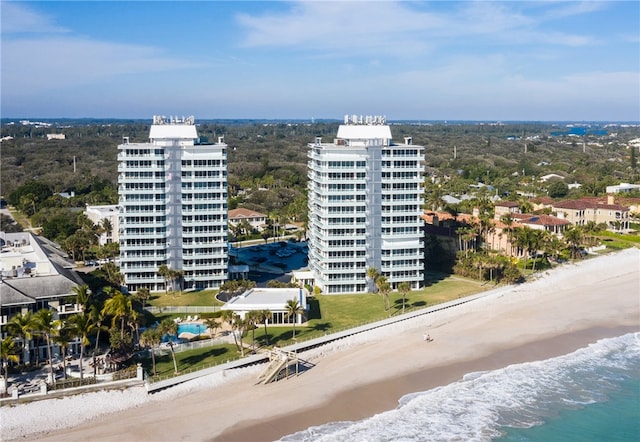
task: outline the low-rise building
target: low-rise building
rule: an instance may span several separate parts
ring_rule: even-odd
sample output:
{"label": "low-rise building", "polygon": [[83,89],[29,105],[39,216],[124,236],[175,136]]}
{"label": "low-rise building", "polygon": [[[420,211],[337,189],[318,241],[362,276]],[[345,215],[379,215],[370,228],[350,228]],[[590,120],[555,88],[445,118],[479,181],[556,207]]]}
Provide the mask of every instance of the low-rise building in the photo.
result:
{"label": "low-rise building", "polygon": [[[71,269],[73,263],[67,261],[63,252],[55,250],[50,243],[39,237],[26,232],[12,233],[0,232],[1,251],[0,256],[0,325],[2,329],[2,338],[6,336],[5,326],[12,316],[18,313],[36,312],[42,309],[53,309],[54,319],[63,319],[82,310],[75,302],[74,288],[84,283],[76,272]],[[47,359],[45,343],[35,338],[23,348],[27,349],[21,357],[21,362],[25,363],[36,359],[43,360]],[[77,342],[70,346],[71,353],[78,351]]]}
{"label": "low-rise building", "polygon": [[243,208],[237,208],[239,209],[228,210],[228,218],[229,226],[237,226],[241,224],[246,221],[250,224],[254,231],[261,231],[265,228],[267,219],[267,215],[249,209]]}
{"label": "low-rise building", "polygon": [[[306,290],[302,288],[253,288],[246,291],[242,294],[233,298],[221,307],[222,310],[232,310],[244,319],[247,313],[251,311],[256,311],[269,310],[273,316],[269,323],[282,325],[293,324],[301,324],[306,322],[308,309],[307,296]],[[287,314],[287,303],[292,300],[297,300],[303,312],[292,317]]]}
{"label": "low-rise building", "polygon": [[592,220],[597,224],[606,224],[609,230],[620,231],[624,231],[629,229],[630,213],[629,208],[619,204],[615,204],[613,197],[609,197],[606,202],[587,198],[575,200],[567,200],[553,203],[552,207],[552,211],[556,213],[559,218],[565,219],[575,225],[585,225]]}
{"label": "low-rise building", "polygon": [[119,241],[119,211],[117,205],[87,205],[85,211],[86,216],[95,224],[101,227],[100,233],[99,244],[104,245],[108,243]]}

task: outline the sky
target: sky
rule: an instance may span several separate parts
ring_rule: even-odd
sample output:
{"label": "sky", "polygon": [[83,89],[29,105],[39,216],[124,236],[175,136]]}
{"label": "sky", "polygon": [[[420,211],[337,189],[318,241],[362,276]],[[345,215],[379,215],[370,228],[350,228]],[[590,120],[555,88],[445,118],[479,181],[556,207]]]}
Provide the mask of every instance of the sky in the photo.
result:
{"label": "sky", "polygon": [[122,118],[151,119],[153,115],[194,116],[199,119],[342,119],[345,114],[384,115],[389,120],[560,121],[640,121],[640,1],[470,1],[194,1],[0,1],[1,41],[0,115],[4,118]]}

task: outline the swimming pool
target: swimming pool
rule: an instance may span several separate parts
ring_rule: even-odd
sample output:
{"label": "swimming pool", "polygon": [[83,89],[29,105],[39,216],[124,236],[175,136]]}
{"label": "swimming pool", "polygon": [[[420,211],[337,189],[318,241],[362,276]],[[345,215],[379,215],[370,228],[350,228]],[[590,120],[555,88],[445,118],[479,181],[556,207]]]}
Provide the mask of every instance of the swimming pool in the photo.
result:
{"label": "swimming pool", "polygon": [[207,328],[204,324],[198,323],[184,323],[178,324],[178,337],[181,333],[186,332],[198,335],[206,332]]}

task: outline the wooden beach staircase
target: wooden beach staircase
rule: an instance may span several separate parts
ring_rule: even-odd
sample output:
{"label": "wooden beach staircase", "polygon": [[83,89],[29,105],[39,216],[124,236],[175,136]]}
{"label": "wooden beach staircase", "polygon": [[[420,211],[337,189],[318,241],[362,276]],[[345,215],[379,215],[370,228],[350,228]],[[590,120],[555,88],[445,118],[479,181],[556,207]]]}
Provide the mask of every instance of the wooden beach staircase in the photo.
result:
{"label": "wooden beach staircase", "polygon": [[[299,361],[297,353],[286,351],[275,347],[269,351],[269,359],[270,361],[258,378],[258,383],[265,384],[285,378],[288,378],[292,373],[299,374]],[[291,366],[295,366],[294,370],[291,370]]]}

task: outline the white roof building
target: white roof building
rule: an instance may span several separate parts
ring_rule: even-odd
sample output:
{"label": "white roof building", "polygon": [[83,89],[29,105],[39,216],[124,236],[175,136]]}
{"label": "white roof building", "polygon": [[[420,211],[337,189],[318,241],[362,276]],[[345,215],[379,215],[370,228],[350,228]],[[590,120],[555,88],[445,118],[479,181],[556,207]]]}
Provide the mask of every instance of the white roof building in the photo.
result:
{"label": "white roof building", "polygon": [[619,185],[607,186],[606,189],[606,193],[620,193],[629,192],[633,190],[639,190],[640,188],[640,184],[620,183]]}
{"label": "white roof building", "polygon": [[104,227],[104,221],[106,218],[111,226],[110,231],[103,231],[100,236],[99,240],[99,244],[102,245],[112,242],[119,242],[119,211],[117,205],[87,205],[85,211],[86,216],[95,224]]}
{"label": "white roof building", "polygon": [[295,323],[300,324],[306,321],[306,313],[308,309],[306,290],[301,288],[253,288],[246,291],[242,294],[233,298],[221,307],[222,310],[232,310],[238,314],[244,319],[246,314],[250,311],[270,310],[272,314],[271,324],[289,324],[294,322],[292,318],[287,315],[287,303],[291,300],[297,300],[304,313],[299,315],[295,318]]}

